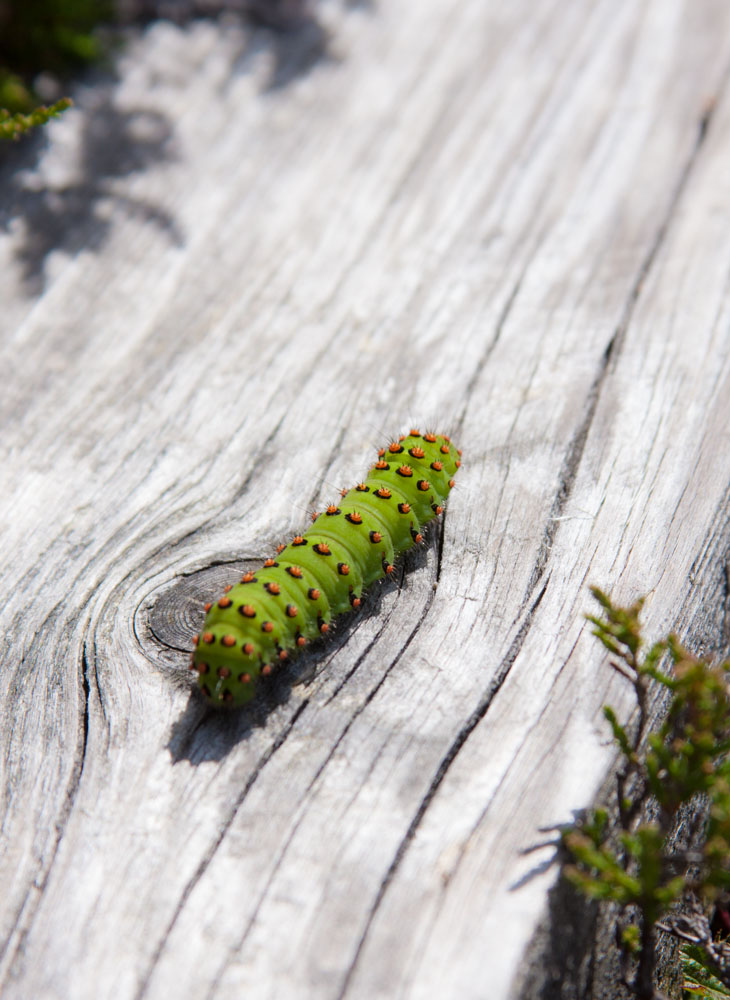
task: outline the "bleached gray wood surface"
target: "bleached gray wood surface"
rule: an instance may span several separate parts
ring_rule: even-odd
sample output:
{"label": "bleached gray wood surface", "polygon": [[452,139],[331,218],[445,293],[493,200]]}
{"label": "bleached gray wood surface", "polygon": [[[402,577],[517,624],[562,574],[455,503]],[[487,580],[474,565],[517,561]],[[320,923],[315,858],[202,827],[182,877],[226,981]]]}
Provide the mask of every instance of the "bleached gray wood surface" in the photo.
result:
{"label": "bleached gray wood surface", "polygon": [[[121,53],[116,83],[102,78],[78,88],[75,109],[50,129],[44,155],[16,151],[0,170],[0,312],[2,327],[2,805],[0,993],[9,1000],[369,998],[504,998],[517,995],[552,884],[551,850],[522,855],[546,827],[591,802],[613,758],[600,707],[609,700],[626,716],[632,700],[587,632],[590,581],[627,600],[647,592],[646,620],[652,635],[673,627],[719,651],[727,647],[730,413],[730,7],[725,0],[383,0],[371,6],[321,5],[316,14],[329,33],[325,52],[316,31],[279,38],[234,22],[154,23]],[[186,649],[200,622],[202,601],[306,522],[307,512],[363,473],[377,445],[414,423],[453,434],[465,456],[443,529],[318,657],[295,669],[251,711],[213,715],[190,697]]]}

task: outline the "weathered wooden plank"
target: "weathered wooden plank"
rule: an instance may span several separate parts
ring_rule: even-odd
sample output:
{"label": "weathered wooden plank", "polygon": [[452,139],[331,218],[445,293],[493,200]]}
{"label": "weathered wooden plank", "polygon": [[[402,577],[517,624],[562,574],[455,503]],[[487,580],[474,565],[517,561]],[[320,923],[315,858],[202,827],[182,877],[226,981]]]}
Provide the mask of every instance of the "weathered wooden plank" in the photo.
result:
{"label": "weathered wooden plank", "polygon": [[[726,68],[730,62],[730,14],[721,0],[500,4],[411,1],[344,13],[326,7],[337,55],[282,89],[266,91],[274,57],[263,34],[209,23],[153,25],[123,56],[119,84],[79,93],[79,111],[53,127],[54,144],[36,172],[11,176],[6,189],[23,211],[2,245],[5,490],[2,703],[3,762],[2,989],[8,997],[340,997],[505,997],[517,991],[525,954],[556,873],[543,871],[514,889],[537,861],[519,855],[545,825],[590,802],[612,758],[599,712],[606,699],[629,711],[629,699],[582,632],[587,580],[652,595],[646,612],[653,630],[725,624],[703,604],[715,591],[727,548],[728,213]],[[453,432],[466,456],[441,538],[406,563],[413,571],[325,652],[314,676],[274,690],[267,711],[212,716],[188,696],[184,656],[155,637],[183,646],[197,626],[185,598],[214,563],[262,557],[320,501],[363,471],[368,446],[415,421]],[[70,223],[52,254],[48,226]]]}

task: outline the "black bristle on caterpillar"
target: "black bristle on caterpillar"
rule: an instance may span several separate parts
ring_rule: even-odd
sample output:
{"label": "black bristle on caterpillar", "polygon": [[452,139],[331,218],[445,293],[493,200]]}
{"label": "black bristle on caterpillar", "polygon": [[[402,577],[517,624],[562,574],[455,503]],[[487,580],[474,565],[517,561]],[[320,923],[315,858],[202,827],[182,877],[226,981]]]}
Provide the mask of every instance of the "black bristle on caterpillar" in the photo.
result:
{"label": "black bristle on caterpillar", "polygon": [[267,559],[258,571],[248,572],[213,604],[206,605],[206,620],[196,640],[190,668],[197,673],[200,690],[213,705],[243,705],[253,697],[259,676],[268,676],[277,664],[296,655],[309,641],[327,633],[334,617],[359,607],[363,590],[393,572],[396,557],[422,540],[422,528],[442,512],[462,455],[446,436],[412,430],[378,451],[378,461],[372,466],[366,479],[349,490],[343,490],[339,502],[314,515],[312,528],[278,548],[276,557]]}

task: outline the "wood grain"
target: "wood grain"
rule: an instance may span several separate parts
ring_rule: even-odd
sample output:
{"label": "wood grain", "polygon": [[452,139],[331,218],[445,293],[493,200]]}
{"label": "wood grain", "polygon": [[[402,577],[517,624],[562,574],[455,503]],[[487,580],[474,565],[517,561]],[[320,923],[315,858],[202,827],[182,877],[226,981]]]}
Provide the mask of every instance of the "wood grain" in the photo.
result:
{"label": "wood grain", "polygon": [[[374,6],[321,5],[326,51],[230,20],[153,23],[120,53],[117,77],[80,84],[75,109],[48,129],[48,148],[14,151],[0,170],[0,271],[3,457],[1,730],[3,739],[0,990],[4,998],[439,998],[541,996],[528,972],[556,877],[550,849],[524,856],[543,826],[563,822],[594,799],[614,758],[600,707],[609,700],[625,719],[632,700],[586,630],[589,582],[628,600],[644,592],[649,633],[673,629],[709,652],[728,652],[729,451],[730,10],[724,0],[521,0],[507,6],[492,0],[386,0]],[[465,458],[443,527],[326,647],[280,678],[250,711],[212,714],[191,696],[185,648],[202,617],[202,601],[306,522],[307,511],[362,475],[375,446],[414,423],[452,433]]]}

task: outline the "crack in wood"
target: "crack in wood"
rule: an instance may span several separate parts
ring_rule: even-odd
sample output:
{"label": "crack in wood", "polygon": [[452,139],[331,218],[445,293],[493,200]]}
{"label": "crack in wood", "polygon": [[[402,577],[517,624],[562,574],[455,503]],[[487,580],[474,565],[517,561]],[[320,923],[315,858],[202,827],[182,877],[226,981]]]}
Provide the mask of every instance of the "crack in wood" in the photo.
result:
{"label": "crack in wood", "polygon": [[586,397],[584,417],[577,429],[568,448],[559,479],[558,488],[555,494],[533,569],[520,610],[525,606],[545,570],[565,505],[572,492],[587,440],[595,415],[602,387],[609,372],[616,363],[623,347],[629,324],[643,287],[661,248],[664,244],[679,203],[706,138],[714,112],[714,104],[705,109],[701,119],[695,143],[681,172],[655,236],[631,286],[620,321],[603,354],[598,371]]}
{"label": "crack in wood", "polygon": [[550,580],[548,576],[500,664],[496,674],[479,703],[459,732],[442,759],[430,784],[379,886],[372,905],[367,916],[353,956],[345,974],[335,1000],[342,1000],[346,995],[360,958],[372,923],[391,883],[421,823],[430,804],[454,761],[472,733],[487,713],[489,707],[502,685],[515,661],[531,627],[532,621],[547,589]]}
{"label": "crack in wood", "polygon": [[272,743],[268,750],[261,756],[255,768],[250,775],[221,828],[218,837],[200,861],[196,871],[186,884],[180,896],[174,912],[154,950],[146,969],[141,977],[133,1000],[141,1000],[147,991],[156,966],[168,940],[190,896],[210,865],[222,843],[248,793],[274,755],[283,744],[308,706],[309,701],[305,700],[296,708],[287,724]]}
{"label": "crack in wood", "polygon": [[46,867],[29,881],[26,893],[17,909],[15,918],[0,953],[3,954],[10,945],[13,935],[27,910],[28,915],[12,953],[8,958],[6,973],[0,979],[0,992],[24,951],[25,943],[33,927],[35,918],[42,900],[79,790],[85,762],[88,742],[90,687],[88,676],[88,661],[84,642],[82,652],[80,675],[81,684],[79,701],[80,705],[80,716],[78,728],[77,747],[74,761],[59,816],[54,825],[56,835]]}

